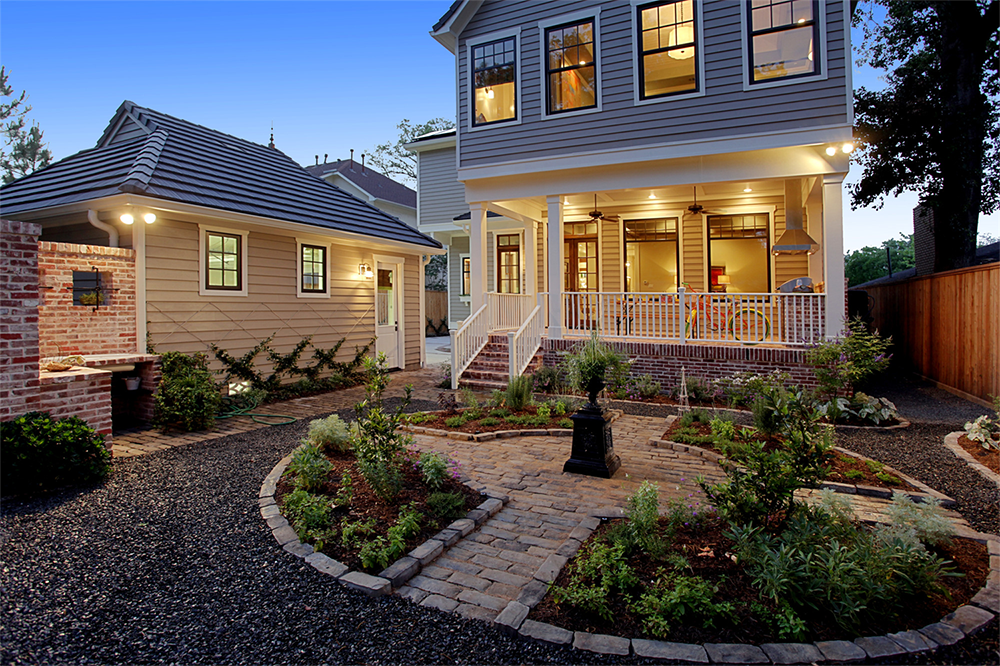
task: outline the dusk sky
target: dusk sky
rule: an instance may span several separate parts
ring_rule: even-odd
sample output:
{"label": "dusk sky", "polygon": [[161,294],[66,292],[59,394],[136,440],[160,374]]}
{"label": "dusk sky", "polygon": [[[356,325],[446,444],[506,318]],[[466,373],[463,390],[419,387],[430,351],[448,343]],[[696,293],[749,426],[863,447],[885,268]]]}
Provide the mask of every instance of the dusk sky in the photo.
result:
{"label": "dusk sky", "polygon": [[[451,1],[199,2],[28,2],[4,0],[0,4],[0,60],[15,91],[28,91],[33,109],[29,117],[38,123],[56,160],[93,146],[123,99],[252,141],[267,144],[273,122],[276,146],[302,165],[314,164],[316,154],[345,159],[353,147],[356,158],[379,143],[397,137],[396,124],[405,117],[417,123],[436,117],[455,117],[453,56],[428,35],[430,28],[447,9]],[[888,203],[883,211],[852,211],[846,206],[845,247],[852,250],[912,231],[911,210],[917,198],[913,195]],[[999,234],[1000,216],[980,219],[980,231]],[[878,85],[873,72],[855,70],[855,85]]]}

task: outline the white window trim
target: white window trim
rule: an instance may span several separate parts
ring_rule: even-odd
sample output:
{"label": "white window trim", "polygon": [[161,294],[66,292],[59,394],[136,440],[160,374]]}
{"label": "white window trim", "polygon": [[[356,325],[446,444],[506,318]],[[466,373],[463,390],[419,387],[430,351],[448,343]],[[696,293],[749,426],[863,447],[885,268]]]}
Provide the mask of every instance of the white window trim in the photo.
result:
{"label": "white window trim", "polygon": [[668,95],[647,99],[641,99],[642,83],[640,61],[641,32],[637,17],[637,9],[639,5],[651,4],[651,0],[631,0],[631,10],[633,49],[632,60],[634,86],[633,91],[633,99],[636,106],[661,103],[701,97],[706,95],[705,86],[704,29],[703,10],[703,0],[694,0],[696,29],[696,51],[695,55],[698,81],[698,90],[691,92]]}
{"label": "white window trim", "polygon": [[[199,269],[198,273],[199,295],[213,297],[248,297],[248,239],[249,231],[235,229],[224,225],[206,224],[199,224]],[[207,241],[208,232],[240,236],[241,290],[211,289],[207,287],[207,267],[206,263]]]}
{"label": "white window trim", "polygon": [[[471,253],[459,253],[459,264],[458,281],[459,301],[466,303],[471,301],[471,294],[462,294],[461,291],[463,287],[463,277],[464,259],[471,259]],[[470,291],[471,289],[471,265],[470,267]]]}
{"label": "white window trim", "polygon": [[[683,286],[683,254],[684,250],[683,243],[683,225],[685,209],[666,209],[655,214],[648,212],[639,213],[634,217],[629,217],[628,221],[639,221],[675,218],[677,222],[677,259],[678,263],[677,270],[677,279],[678,287]],[[626,275],[625,264],[627,260],[627,242],[625,238],[625,217],[619,217],[619,235],[621,246],[621,268],[620,275],[621,287],[620,291],[626,292]]]}
{"label": "white window trim", "polygon": [[[601,53],[600,6],[589,10],[576,12],[547,19],[538,23],[539,35],[539,72],[541,111],[542,120],[573,117],[602,111],[602,98],[603,94],[602,77],[603,60]],[[596,107],[577,110],[551,113],[548,110],[547,63],[547,49],[545,37],[545,30],[558,25],[576,22],[582,22],[593,19],[594,25],[594,52],[596,63],[595,73],[596,101]]]}
{"label": "white window trim", "polygon": [[491,255],[493,259],[494,268],[493,283],[493,293],[499,293],[500,267],[497,260],[497,235],[518,235],[520,239],[520,244],[518,249],[519,253],[520,284],[519,285],[520,290],[519,294],[524,294],[525,283],[524,274],[525,270],[524,266],[525,238],[524,227],[506,227],[491,230]]}
{"label": "white window trim", "polygon": [[[798,77],[787,79],[778,79],[762,83],[751,83],[750,78],[751,59],[749,34],[750,18],[748,14],[748,1],[740,0],[741,14],[742,66],[742,82],[744,91],[757,90],[827,80],[828,74],[826,11],[826,0],[818,0],[817,21],[819,36],[820,60],[819,58],[820,73],[815,75]],[[844,28],[849,31],[849,25]]]}
{"label": "white window trim", "polygon": [[[372,254],[372,267],[376,274],[373,280],[371,295],[373,299],[373,303],[377,303],[378,295],[378,284],[377,273],[379,263],[396,265],[398,282],[397,305],[398,303],[396,340],[397,346],[397,368],[406,368],[406,353],[405,296],[404,288],[405,280],[405,269],[406,257],[401,256]],[[377,315],[373,309],[373,335],[378,338],[378,324]]]}
{"label": "white window trim", "polygon": [[[330,273],[331,267],[331,245],[327,243],[300,238],[296,237],[296,294],[298,298],[329,298],[331,277]],[[324,291],[302,291],[302,245],[325,248],[325,268]]]}
{"label": "white window trim", "polygon": [[[521,45],[521,28],[517,28],[501,31],[482,36],[469,41],[466,46],[467,60],[468,110],[468,132],[477,132],[496,128],[521,124],[523,116],[522,109],[522,85],[521,64],[522,60]],[[479,126],[474,125],[475,109],[475,92],[473,84],[473,48],[488,43],[511,38],[515,38],[515,110],[516,115],[513,120],[497,121]]]}
{"label": "white window trim", "polygon": [[745,205],[743,206],[734,206],[714,209],[711,214],[701,213],[702,220],[703,250],[703,271],[705,292],[709,291],[710,274],[709,253],[710,236],[708,228],[708,218],[713,216],[728,215],[747,215],[766,214],[768,218],[768,227],[769,249],[767,253],[769,280],[773,292],[776,288],[775,281],[776,277],[775,258],[771,251],[776,241],[775,227],[776,223],[775,217],[777,206],[761,206]]}

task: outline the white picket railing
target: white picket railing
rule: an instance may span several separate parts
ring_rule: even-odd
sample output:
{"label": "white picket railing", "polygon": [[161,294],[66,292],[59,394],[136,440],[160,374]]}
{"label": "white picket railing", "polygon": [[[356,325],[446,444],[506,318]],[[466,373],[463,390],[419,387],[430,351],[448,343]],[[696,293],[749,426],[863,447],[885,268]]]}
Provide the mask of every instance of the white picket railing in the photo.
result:
{"label": "white picket railing", "polygon": [[484,295],[489,309],[489,323],[491,331],[504,330],[518,330],[526,320],[535,306],[535,296],[525,294],[513,294],[489,292]]}
{"label": "white picket railing", "polygon": [[453,390],[458,388],[458,381],[461,373],[465,371],[479,353],[486,345],[489,339],[490,325],[489,303],[487,302],[469,317],[465,321],[459,329],[450,331],[451,343],[451,386]]}
{"label": "white picket railing", "polygon": [[585,292],[568,292],[563,294],[563,334],[587,336],[595,329],[601,337],[678,342],[682,344],[692,341],[726,344],[777,344],[789,346],[807,345],[823,338],[825,332],[824,319],[824,294],[780,293],[761,293],[739,294],[687,292],[682,288],[673,293]]}
{"label": "white picket railing", "polygon": [[540,347],[544,330],[544,320],[543,309],[539,304],[531,312],[522,326],[515,332],[508,332],[509,378],[514,379],[522,374]]}

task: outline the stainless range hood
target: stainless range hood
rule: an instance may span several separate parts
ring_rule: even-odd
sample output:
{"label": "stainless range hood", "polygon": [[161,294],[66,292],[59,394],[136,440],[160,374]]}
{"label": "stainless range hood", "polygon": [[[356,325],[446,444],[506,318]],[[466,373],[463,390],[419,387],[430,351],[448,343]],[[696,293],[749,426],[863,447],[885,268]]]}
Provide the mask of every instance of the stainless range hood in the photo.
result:
{"label": "stainless range hood", "polygon": [[785,223],[786,229],[772,248],[772,254],[812,254],[818,251],[820,247],[818,243],[806,233],[803,227],[803,218],[802,193],[800,180],[796,179],[785,180]]}

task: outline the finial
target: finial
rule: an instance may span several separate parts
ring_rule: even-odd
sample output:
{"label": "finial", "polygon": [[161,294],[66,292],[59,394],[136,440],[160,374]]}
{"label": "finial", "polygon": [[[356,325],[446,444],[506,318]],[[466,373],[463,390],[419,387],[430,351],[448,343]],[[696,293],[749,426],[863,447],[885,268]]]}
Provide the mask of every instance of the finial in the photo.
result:
{"label": "finial", "polygon": [[270,140],[269,147],[273,149],[275,148],[274,140],[273,123],[272,121],[271,127]]}

